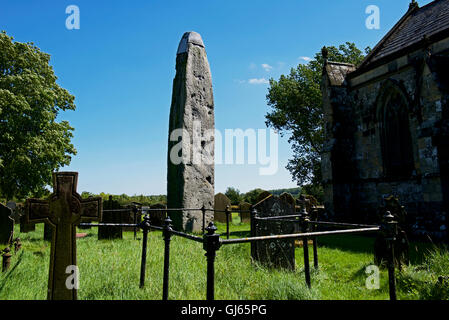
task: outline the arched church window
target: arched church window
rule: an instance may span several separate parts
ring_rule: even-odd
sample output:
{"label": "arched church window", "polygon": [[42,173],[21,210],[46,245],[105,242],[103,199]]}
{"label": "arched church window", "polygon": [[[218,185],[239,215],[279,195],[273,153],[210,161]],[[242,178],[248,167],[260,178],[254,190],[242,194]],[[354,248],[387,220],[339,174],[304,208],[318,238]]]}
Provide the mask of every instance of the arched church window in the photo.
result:
{"label": "arched church window", "polygon": [[379,102],[379,113],[380,129],[382,148],[383,163],[386,177],[397,178],[409,177],[412,173],[414,169],[414,164],[412,142],[410,131],[408,111],[407,100],[401,89],[395,85],[390,85],[383,93]]}

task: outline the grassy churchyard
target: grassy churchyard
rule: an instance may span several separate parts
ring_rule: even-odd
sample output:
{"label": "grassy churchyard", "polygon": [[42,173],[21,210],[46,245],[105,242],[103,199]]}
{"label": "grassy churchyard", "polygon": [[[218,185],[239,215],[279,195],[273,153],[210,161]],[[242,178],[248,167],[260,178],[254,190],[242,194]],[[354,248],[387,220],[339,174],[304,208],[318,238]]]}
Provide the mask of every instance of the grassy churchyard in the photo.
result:
{"label": "grassy churchyard", "polygon": [[[215,298],[221,300],[241,299],[282,300],[292,299],[353,300],[389,300],[387,270],[380,270],[380,288],[370,290],[366,288],[367,267],[373,264],[373,238],[357,236],[329,236],[319,239],[319,273],[312,268],[312,289],[308,289],[304,280],[302,247],[296,249],[296,272],[269,270],[251,262],[250,255],[250,244],[238,244],[223,246],[217,253],[215,268]],[[79,232],[87,232],[89,236],[77,240],[78,264],[80,272],[80,286],[77,297],[82,300],[160,300],[162,295],[163,263],[164,244],[161,233],[157,231],[149,233],[146,280],[144,289],[139,288],[141,241],[134,240],[133,232],[124,232],[123,240],[97,240],[97,227]],[[50,243],[43,240],[43,224],[37,224],[35,232],[14,234],[22,239],[22,249],[13,256],[10,269],[0,275],[0,300],[17,299],[45,300],[47,293]],[[399,299],[449,299],[449,289],[447,277],[449,273],[449,255],[447,250],[437,250],[432,245],[412,242],[410,246],[411,265],[397,273],[397,293]],[[204,300],[206,292],[206,261],[202,244],[174,236],[171,245],[169,299],[184,300]],[[241,224],[235,213],[230,237],[249,236],[249,224]],[[226,225],[218,223],[218,230],[225,238]],[[313,267],[313,255],[310,247],[310,259]],[[443,277],[441,284],[437,277]],[[140,231],[138,239],[143,238]]]}

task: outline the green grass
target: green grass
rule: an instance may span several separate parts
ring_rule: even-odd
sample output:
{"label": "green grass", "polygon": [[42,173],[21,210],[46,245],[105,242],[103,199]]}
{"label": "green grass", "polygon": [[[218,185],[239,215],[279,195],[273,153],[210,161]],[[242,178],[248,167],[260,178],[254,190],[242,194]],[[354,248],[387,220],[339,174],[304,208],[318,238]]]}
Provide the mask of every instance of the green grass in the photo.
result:
{"label": "green grass", "polygon": [[[296,268],[294,272],[288,271],[270,270],[250,261],[250,244],[236,244],[223,246],[217,253],[215,268],[215,299],[249,299],[275,300],[300,299],[365,300],[377,299],[384,300],[388,299],[388,277],[385,269],[380,272],[380,290],[368,290],[365,285],[366,277],[365,268],[373,263],[373,238],[358,236],[334,236],[319,239],[319,270],[312,269],[312,289],[307,288],[304,278],[302,248],[296,248]],[[98,242],[96,227],[89,230],[79,230],[88,233],[88,237],[77,240],[78,264],[80,272],[80,287],[77,298],[84,300],[139,300],[143,299],[160,300],[162,295],[163,261],[163,240],[160,232],[149,233],[146,281],[144,289],[139,288],[141,241],[133,240],[133,232],[124,232],[124,239],[113,241],[103,240]],[[10,270],[0,275],[0,299],[46,299],[50,248],[48,243],[42,240],[43,234],[43,225],[37,225],[35,232],[14,235],[21,237],[23,249],[13,256]],[[204,300],[206,292],[206,260],[202,244],[174,236],[171,243],[169,299],[185,300],[183,299]],[[429,248],[421,244],[412,244],[412,248],[418,248],[412,254],[412,264],[398,275],[398,299],[448,299],[444,294],[444,285],[439,287],[434,284],[438,281],[438,275],[448,275],[448,266],[449,256],[447,250],[425,256],[422,254]],[[240,224],[239,218],[234,215],[231,230],[231,237],[249,236],[249,224]],[[218,232],[225,237],[226,225],[218,223]],[[310,248],[310,260],[313,267],[313,256]],[[142,237],[140,232],[138,238]]]}

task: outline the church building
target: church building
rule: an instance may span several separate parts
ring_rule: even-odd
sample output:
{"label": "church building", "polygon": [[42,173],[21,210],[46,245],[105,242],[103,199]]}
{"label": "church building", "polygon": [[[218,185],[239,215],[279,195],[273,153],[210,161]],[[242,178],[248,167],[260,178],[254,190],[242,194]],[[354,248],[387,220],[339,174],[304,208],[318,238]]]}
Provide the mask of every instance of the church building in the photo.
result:
{"label": "church building", "polygon": [[327,61],[325,47],[323,53],[325,59],[322,86],[325,129],[325,142],[322,157],[322,169],[326,209],[328,214],[335,219],[363,222],[375,222],[378,212],[387,196],[397,196],[407,212],[405,229],[410,235],[429,237],[435,241],[448,240],[449,198],[449,0],[437,0],[421,7],[413,0],[407,12],[373,49],[359,66]]}

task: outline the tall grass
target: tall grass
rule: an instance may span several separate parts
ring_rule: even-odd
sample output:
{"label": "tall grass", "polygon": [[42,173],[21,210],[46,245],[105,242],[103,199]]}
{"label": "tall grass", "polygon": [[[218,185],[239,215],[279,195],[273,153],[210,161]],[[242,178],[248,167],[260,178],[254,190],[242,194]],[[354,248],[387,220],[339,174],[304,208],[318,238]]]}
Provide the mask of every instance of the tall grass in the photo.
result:
{"label": "tall grass", "polygon": [[[251,261],[250,254],[250,244],[223,245],[217,253],[215,269],[215,299],[249,299],[283,300],[292,299],[322,299],[343,300],[360,299],[364,300],[377,299],[388,299],[388,277],[385,270],[380,271],[380,290],[368,290],[365,285],[367,275],[365,271],[367,266],[373,264],[373,239],[362,237],[352,236],[319,238],[319,270],[314,270],[312,265],[312,290],[305,285],[303,265],[303,248],[296,248],[296,271],[271,270]],[[164,244],[160,231],[149,233],[145,284],[145,288],[139,289],[141,241],[133,239],[133,232],[124,232],[124,240],[97,240],[97,229],[93,228],[79,232],[87,232],[89,236],[77,240],[78,264],[80,272],[80,287],[77,298],[84,300],[159,300],[162,296],[163,262]],[[50,249],[48,242],[43,241],[43,225],[38,225],[35,232],[14,235],[22,238],[22,249],[13,258],[10,270],[0,275],[0,299],[46,299]],[[171,243],[170,268],[169,299],[184,300],[204,300],[206,295],[206,258],[201,244],[174,236]],[[443,250],[439,253],[430,254],[422,265],[413,265],[405,269],[398,277],[398,297],[402,299],[425,299],[434,297],[447,298],[444,294],[438,294],[422,283],[438,279],[437,275],[447,274],[448,266],[448,252]],[[238,222],[238,217],[234,217],[231,229],[231,237],[238,237],[248,235],[249,226]],[[218,224],[218,233],[225,233],[226,224]],[[419,278],[422,273],[427,273],[424,278]]]}

